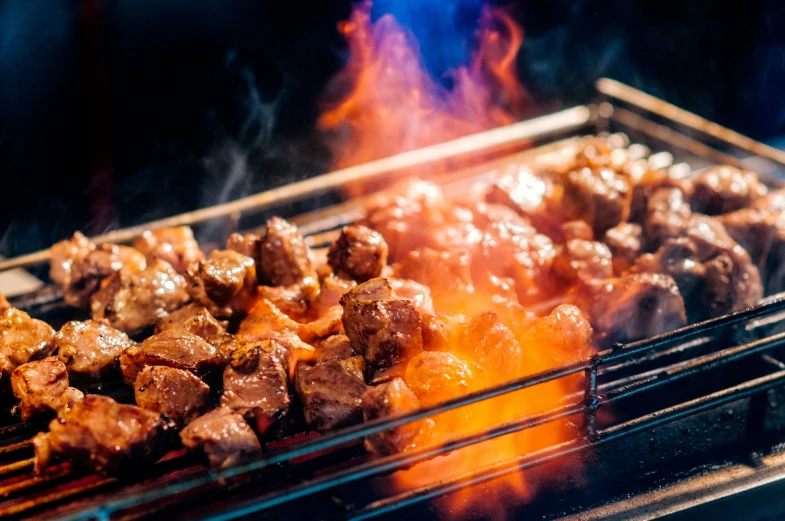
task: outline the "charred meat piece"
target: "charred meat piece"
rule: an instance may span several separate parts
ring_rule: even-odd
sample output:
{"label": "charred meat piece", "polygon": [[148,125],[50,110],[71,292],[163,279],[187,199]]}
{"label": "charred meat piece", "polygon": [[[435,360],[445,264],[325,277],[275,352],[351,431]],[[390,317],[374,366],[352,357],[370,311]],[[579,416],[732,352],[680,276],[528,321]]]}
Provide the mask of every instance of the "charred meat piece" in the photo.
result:
{"label": "charred meat piece", "polygon": [[430,405],[448,400],[465,394],[474,387],[475,376],[469,364],[452,353],[433,351],[424,351],[410,359],[406,366],[404,379],[407,385],[418,398],[422,405]]}
{"label": "charred meat piece", "polygon": [[246,312],[255,295],[257,283],[255,263],[252,259],[232,250],[214,250],[206,259],[190,266],[187,271],[188,291],[193,299],[208,308],[212,314],[218,317],[230,317],[235,312]]}
{"label": "charred meat piece", "polygon": [[571,240],[578,239],[586,241],[594,241],[594,236],[592,228],[584,221],[580,220],[572,220],[562,224],[561,228],[563,240],[564,242],[568,242]]}
{"label": "charred meat piece", "polygon": [[133,385],[136,404],[142,408],[162,414],[179,426],[184,426],[208,410],[210,389],[204,382],[188,371],[166,366],[147,366],[139,373]]}
{"label": "charred meat piece", "polygon": [[259,250],[261,242],[261,238],[257,235],[252,233],[238,234],[240,233],[233,233],[228,237],[225,249],[235,251],[245,256],[253,259],[258,267],[259,261]]}
{"label": "charred meat piece", "polygon": [[379,277],[387,261],[388,247],[381,234],[364,226],[358,225],[344,227],[339,237],[330,247],[328,254],[328,262],[336,274],[348,277],[359,282],[364,282],[372,278]]}
{"label": "charred meat piece", "polygon": [[537,319],[532,326],[519,341],[524,355],[524,374],[530,374],[563,364],[588,357],[592,352],[592,338],[593,330],[591,325],[580,309],[573,305],[563,304],[554,309],[548,316]]}
{"label": "charred meat piece", "polygon": [[131,271],[124,269],[113,274],[102,282],[100,290],[94,294],[91,300],[92,319],[97,320],[106,319],[112,327],[125,332],[133,332],[155,324],[160,318],[184,305],[189,299],[184,278],[175,271],[169,263],[155,258],[143,271]]}
{"label": "charred meat piece", "polygon": [[663,188],[653,193],[649,199],[643,227],[649,249],[656,250],[666,239],[683,237],[688,228],[692,212],[681,191],[676,188]]}
{"label": "charred meat piece", "polygon": [[315,359],[317,363],[330,360],[340,360],[349,358],[357,354],[354,350],[348,337],[342,334],[336,334],[321,340],[315,344]]}
{"label": "charred meat piece", "polygon": [[82,322],[78,321],[72,321],[65,324],[54,337],[53,344],[57,351],[57,356],[65,365],[72,378],[83,381],[100,379],[106,377],[110,377],[117,373],[119,368],[119,357],[121,353],[135,344],[126,334],[110,326],[104,321],[87,320]]}
{"label": "charred meat piece", "polygon": [[365,357],[369,364],[375,367],[391,367],[409,358],[422,350],[421,321],[420,315],[410,301],[394,298],[391,286],[385,279],[377,278],[366,282],[351,290],[342,297],[341,302],[343,309],[343,324],[354,348]]}
{"label": "charred meat piece", "polygon": [[226,364],[226,360],[218,349],[200,337],[183,330],[171,329],[149,337],[140,344],[129,348],[120,355],[120,365],[125,380],[129,385],[133,385],[139,373],[147,366],[165,366],[177,368],[189,371],[200,377],[205,377],[220,371]]}
{"label": "charred meat piece", "polygon": [[668,275],[674,279],[685,302],[685,307],[691,323],[703,317],[703,311],[700,299],[705,285],[706,269],[701,261],[697,246],[691,239],[685,237],[676,239],[668,239],[663,244],[654,254],[645,254],[639,257],[630,271],[634,273],[659,273]]}
{"label": "charred meat piece", "polygon": [[597,170],[584,168],[569,173],[566,178],[564,186],[563,205],[569,219],[582,219],[591,225],[595,236],[600,237],[604,235],[607,230],[627,220],[630,210],[631,188],[627,177],[605,168]]}
{"label": "charred meat piece", "polygon": [[710,215],[715,215],[735,211],[747,206],[755,199],[766,194],[766,187],[760,182],[756,173],[748,171],[743,171],[728,165],[723,165],[708,169],[699,175],[694,184],[695,188],[691,200],[691,204],[695,210]]}
{"label": "charred meat piece", "polygon": [[270,286],[287,286],[300,283],[314,286],[317,282],[317,276],[313,264],[312,254],[298,228],[285,220],[278,217],[274,217],[267,221],[266,234],[260,245],[260,261],[257,267],[259,279],[262,284]]}
{"label": "charred meat piece", "polygon": [[693,242],[696,246],[699,258],[703,261],[711,259],[721,253],[735,250],[739,248],[738,244],[732,239],[721,222],[716,218],[709,217],[704,215],[695,214],[691,217],[687,231],[687,238]]}
{"label": "charred meat piece", "polygon": [[562,283],[572,284],[589,279],[601,279],[613,277],[612,255],[608,247],[604,243],[575,239],[567,242],[560,250],[553,262],[553,270]]}
{"label": "charred meat piece", "polygon": [[305,286],[298,284],[290,286],[258,286],[258,295],[262,298],[267,299],[288,316],[296,320],[305,321],[309,316],[310,301],[315,300],[318,289],[314,286]]}
{"label": "charred meat piece", "polygon": [[612,262],[615,274],[620,275],[626,272],[634,263],[643,250],[643,230],[641,225],[632,223],[622,223],[606,231],[603,241],[608,247],[612,255]]}
{"label": "charred meat piece", "polygon": [[748,308],[757,304],[763,295],[763,291],[759,272],[750,260],[746,252],[742,250],[743,255],[733,251],[724,252],[705,263],[706,281],[703,297],[705,306],[709,317],[717,317],[731,312]]}
{"label": "charred meat piece", "polygon": [[63,414],[70,410],[76,402],[82,399],[84,395],[81,391],[69,386],[68,373],[64,364],[54,356],[40,360],[26,363],[16,368],[11,376],[11,386],[15,397],[20,400],[19,407],[21,411],[22,420],[25,421],[35,414],[51,411]]}
{"label": "charred meat piece", "polygon": [[197,243],[190,227],[186,226],[180,226],[151,231],[147,230],[134,241],[134,247],[145,255],[148,259],[159,258],[171,264],[178,273],[183,273],[193,263],[202,260],[204,256]]}
{"label": "charred meat piece", "polygon": [[230,365],[224,370],[224,393],[221,398],[221,405],[229,408],[241,414],[255,427],[257,432],[262,435],[278,420],[285,415],[291,402],[288,387],[288,380],[286,367],[288,355],[286,348],[280,343],[274,340],[266,340],[261,342],[246,344],[233,353]]}
{"label": "charred meat piece", "polygon": [[242,321],[236,334],[237,340],[242,343],[248,343],[271,338],[271,336],[287,332],[293,332],[306,342],[315,341],[315,335],[306,324],[302,324],[290,318],[269,301],[262,298],[253,307],[246,318]]}
{"label": "charred meat piece", "polygon": [[649,200],[653,194],[661,189],[668,188],[677,188],[690,200],[694,189],[692,181],[686,177],[677,177],[667,170],[654,170],[646,172],[638,181],[633,189],[629,221],[638,224],[643,224],[647,215],[649,206]]}
{"label": "charred meat piece", "polygon": [[670,276],[659,274],[630,274],[619,278],[588,282],[581,307],[589,313],[591,323],[595,330],[604,332],[607,344],[615,341],[626,342],[649,337],[679,328],[686,324],[686,315],[684,302],[675,282]]}
{"label": "charred meat piece", "polygon": [[785,289],[785,265],[783,261],[785,257],[785,218],[781,212],[767,209],[747,208],[723,215],[718,218],[732,238],[749,253],[753,261],[759,269],[767,295],[777,293]]}
{"label": "charred meat piece", "polygon": [[135,470],[146,464],[152,463],[164,454],[169,441],[168,428],[159,414],[131,405],[120,404],[108,397],[88,394],[67,412],[49,424],[49,432],[36,435],[33,439],[35,454],[35,469],[39,473],[57,458],[66,459],[72,463],[102,474],[112,474],[124,469]]}
{"label": "charred meat piece", "polygon": [[[420,407],[420,402],[415,394],[409,389],[401,378],[395,378],[390,381],[368,389],[362,399],[363,415],[365,422],[389,416],[395,416],[416,410]],[[367,451],[384,456],[407,451],[427,444],[434,423],[432,419],[428,419],[412,422],[366,437],[365,446]]]}
{"label": "charred meat piece", "polygon": [[210,466],[215,469],[221,469],[228,468],[261,455],[261,446],[257,436],[241,415],[225,407],[219,407],[196,419],[180,432],[180,438],[184,446],[190,450],[201,449],[207,457]]}
{"label": "charred meat piece", "polygon": [[183,330],[202,338],[219,350],[227,360],[231,354],[239,345],[234,336],[227,332],[223,324],[213,317],[205,307],[197,303],[191,303],[169,314],[157,323],[155,329],[155,334],[174,329]]}
{"label": "charred meat piece", "polygon": [[526,166],[513,166],[508,173],[502,176],[496,184],[490,187],[486,196],[486,202],[501,204],[515,209],[522,215],[529,219],[536,229],[550,236],[554,236],[560,234],[560,228],[562,221],[561,208],[555,196],[556,191],[552,180],[546,175],[536,173]]}
{"label": "charred meat piece", "polygon": [[364,381],[364,360],[360,355],[345,359],[320,362],[313,366],[298,364],[295,374],[295,387],[298,396],[302,402],[306,421],[310,428],[323,432],[355,424],[361,422],[363,417],[362,398],[367,388]]}
{"label": "charred meat piece", "polygon": [[139,271],[145,268],[146,262],[144,255],[133,248],[111,244],[96,246],[80,233],[76,232],[70,240],[62,241],[54,245],[51,250],[52,260],[50,276],[63,288],[64,299],[68,305],[81,308],[88,308],[91,297],[99,288],[103,279],[122,269],[130,272]]}
{"label": "charred meat piece", "polygon": [[53,341],[54,331],[49,325],[42,321],[31,318],[27,313],[12,307],[0,313],[0,361],[3,373],[9,375],[19,366],[28,362],[41,359],[50,355],[54,349]]}

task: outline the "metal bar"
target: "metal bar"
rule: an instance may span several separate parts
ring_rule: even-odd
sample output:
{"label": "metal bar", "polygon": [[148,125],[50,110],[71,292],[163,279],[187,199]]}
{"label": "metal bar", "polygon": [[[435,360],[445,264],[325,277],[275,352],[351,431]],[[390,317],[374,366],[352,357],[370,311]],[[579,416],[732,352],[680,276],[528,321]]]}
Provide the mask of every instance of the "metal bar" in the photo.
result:
{"label": "metal bar", "polygon": [[529,454],[508,462],[492,465],[480,470],[469,473],[374,502],[352,513],[349,517],[352,521],[359,521],[385,514],[448,494],[467,486],[477,485],[501,477],[515,471],[528,469],[561,457],[584,450],[589,447],[611,442],[727,403],[785,384],[785,371],[780,371],[700,398],[605,429],[599,430],[599,439],[593,443],[586,443],[578,439],[573,440]]}
{"label": "metal bar", "polygon": [[[96,243],[127,243],[147,230],[186,225],[192,225],[253,210],[259,211],[307,197],[322,194],[359,181],[373,181],[390,172],[480,152],[490,151],[495,148],[523,144],[534,138],[543,138],[558,132],[579,128],[591,122],[592,112],[588,106],[578,106],[552,114],[461,138],[317,176],[227,203],[186,213],[107,233],[90,239]],[[0,262],[0,272],[14,268],[33,266],[47,261],[51,256],[47,249]]]}
{"label": "metal bar", "polygon": [[741,148],[748,150],[753,153],[780,163],[785,163],[785,152],[776,149],[747,137],[676,106],[614,80],[603,77],[596,82],[596,88],[600,93],[629,103],[655,114]]}
{"label": "metal bar", "polygon": [[41,496],[17,503],[11,505],[0,509],[0,518],[6,517],[23,513],[44,505],[81,495],[95,490],[117,481],[115,478],[104,478],[80,487],[56,491],[45,496]]}
{"label": "metal bar", "polygon": [[585,371],[584,407],[585,407],[583,426],[586,439],[590,441],[595,441],[597,436],[596,425],[596,413],[600,403],[598,400],[597,387],[597,376],[599,364],[598,359],[595,359],[591,365]]}

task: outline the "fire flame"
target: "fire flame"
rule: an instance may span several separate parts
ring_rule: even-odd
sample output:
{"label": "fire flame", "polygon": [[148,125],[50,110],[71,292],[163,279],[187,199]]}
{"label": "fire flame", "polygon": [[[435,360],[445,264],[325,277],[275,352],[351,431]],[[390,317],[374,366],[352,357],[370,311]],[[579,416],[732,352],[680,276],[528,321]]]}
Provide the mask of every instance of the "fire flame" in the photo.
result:
{"label": "fire flame", "polygon": [[327,97],[332,108],[319,117],[317,126],[333,135],[335,167],[346,167],[515,122],[530,99],[517,78],[515,59],[523,40],[523,31],[506,12],[500,9],[484,9],[480,20],[479,43],[470,64],[449,72],[454,88],[448,89],[432,79],[422,65],[419,50],[412,36],[390,14],[371,22],[369,1],[356,6],[348,20],[338,25],[348,42],[350,56],[345,67],[327,87]]}
{"label": "fire flame", "polygon": [[[348,42],[350,57],[345,67],[329,85],[327,91],[330,107],[318,120],[318,128],[331,134],[336,167],[347,167],[515,122],[531,100],[517,78],[515,59],[523,40],[523,31],[504,9],[485,8],[480,19],[477,46],[470,63],[451,71],[452,88],[448,89],[430,77],[424,67],[414,38],[389,14],[372,23],[369,1],[356,6],[349,19],[338,26]],[[508,460],[575,436],[563,425],[548,424],[463,449],[394,474],[394,485],[407,489],[462,475],[483,466]],[[569,377],[444,414],[436,419],[436,439],[442,440],[462,434],[475,433],[547,408],[577,389],[581,377]],[[522,473],[516,473],[478,495],[475,488],[466,488],[450,499],[445,511],[452,517],[480,509],[486,515],[502,519],[505,514],[503,497],[528,498],[533,489]],[[515,333],[523,352],[520,366],[527,369],[519,378],[565,362],[562,347],[522,333]],[[442,312],[470,317],[489,309],[493,296],[472,288],[465,294],[433,295],[436,303],[442,297],[451,302],[451,308]],[[449,350],[476,369],[472,390],[501,383],[493,369],[485,367],[458,346]],[[569,353],[576,358],[588,353]]]}

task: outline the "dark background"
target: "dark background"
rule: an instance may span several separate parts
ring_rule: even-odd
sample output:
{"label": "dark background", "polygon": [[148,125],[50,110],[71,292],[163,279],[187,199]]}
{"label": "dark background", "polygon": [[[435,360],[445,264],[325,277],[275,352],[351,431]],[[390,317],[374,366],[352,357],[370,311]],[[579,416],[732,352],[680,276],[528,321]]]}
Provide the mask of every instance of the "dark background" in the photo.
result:
{"label": "dark background", "polygon": [[[44,247],[79,228],[95,233],[227,200],[327,170],[330,163],[329,151],[313,128],[322,89],[346,59],[346,46],[334,28],[350,11],[349,1],[175,0],[140,2],[136,0],[0,0],[0,254],[9,256]],[[743,2],[597,1],[517,1],[514,10],[526,33],[518,61],[520,74],[540,110],[586,101],[597,77],[611,76],[758,139],[774,141],[785,132],[785,30],[785,4],[771,0],[747,0]],[[391,12],[416,34],[427,67],[437,78],[468,58],[482,0],[376,0],[374,15]]]}

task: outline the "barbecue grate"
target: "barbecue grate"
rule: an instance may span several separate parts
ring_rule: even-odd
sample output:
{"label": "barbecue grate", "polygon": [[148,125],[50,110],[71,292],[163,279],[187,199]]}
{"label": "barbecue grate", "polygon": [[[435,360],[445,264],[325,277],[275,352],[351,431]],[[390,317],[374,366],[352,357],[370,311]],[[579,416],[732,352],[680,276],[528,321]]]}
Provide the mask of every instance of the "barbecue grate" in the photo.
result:
{"label": "barbecue grate", "polygon": [[[436,499],[466,486],[478,486],[512,472],[537,468],[567,457],[591,457],[635,437],[765,393],[785,384],[785,364],[780,360],[785,334],[776,328],[785,312],[785,294],[767,299],[758,306],[641,341],[616,346],[586,359],[394,418],[381,419],[318,437],[296,436],[268,450],[263,459],[219,472],[209,471],[183,451],[171,454],[144,476],[108,478],[78,474],[66,464],[48,470],[43,476],[33,476],[30,438],[43,425],[14,423],[0,429],[0,516],[78,519],[128,519],[158,515],[227,519],[255,516],[287,508],[328,518],[368,519]],[[347,182],[373,182],[386,173],[430,165],[436,162],[465,167],[441,179],[448,192],[461,193],[482,175],[492,175],[506,164],[523,161],[545,161],[569,150],[581,133],[623,130],[635,141],[669,153],[695,170],[719,161],[742,165],[754,160],[774,184],[776,174],[785,170],[785,155],[615,82],[603,79],[598,85],[600,98],[597,104],[578,107],[544,118],[334,173],[232,203],[152,223],[156,227],[184,224],[217,226],[222,232],[253,228],[272,208],[317,196],[328,199]],[[386,429],[540,385],[574,374],[584,374],[585,389],[546,410],[529,411],[520,419],[455,439],[441,445],[381,458],[370,458],[362,449],[363,437]],[[573,439],[425,486],[400,491],[376,493],[369,484],[399,470],[448,453],[548,423],[579,419]],[[361,198],[305,214],[296,219],[316,246],[331,239],[331,231],[357,218]],[[68,313],[57,290],[51,287],[16,299],[14,304],[54,323]],[[749,437],[749,426],[759,423],[758,434],[779,433],[785,425],[762,414],[745,422],[743,436]],[[46,251],[0,263],[0,270],[30,266],[47,260]],[[128,241],[145,226],[103,235],[99,241]],[[607,419],[597,413],[614,403],[614,419]],[[599,499],[575,503],[575,508],[596,503]],[[123,392],[108,385],[99,392]],[[509,153],[531,144],[534,148],[521,152]]]}

